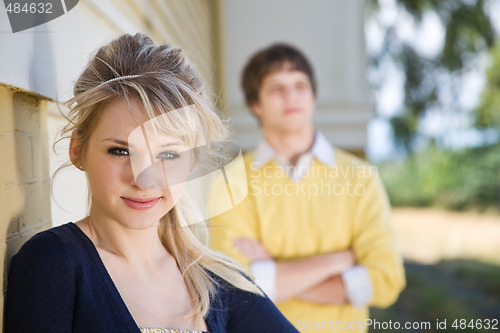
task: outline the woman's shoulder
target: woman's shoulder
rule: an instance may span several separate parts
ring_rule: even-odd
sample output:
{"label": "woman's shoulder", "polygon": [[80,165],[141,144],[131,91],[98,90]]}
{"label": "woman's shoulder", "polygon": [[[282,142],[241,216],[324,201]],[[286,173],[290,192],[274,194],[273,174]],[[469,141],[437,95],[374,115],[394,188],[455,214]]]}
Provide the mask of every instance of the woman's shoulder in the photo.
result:
{"label": "woman's shoulder", "polygon": [[13,258],[10,264],[8,276],[6,303],[5,307],[6,331],[67,332],[71,331],[71,314],[73,310],[77,285],[79,268],[79,261],[77,252],[74,248],[78,247],[77,234],[71,229],[77,225],[68,224],[43,231],[37,234],[27,241]]}
{"label": "woman's shoulder", "polygon": [[[259,294],[241,289],[218,277],[218,298],[221,302],[217,304],[212,304],[211,315],[220,319],[214,321],[224,321],[225,325],[226,331],[247,332],[264,332],[268,331],[279,332],[298,332],[281,313],[270,299],[264,294]],[[246,275],[242,273],[244,277],[250,280]]]}
{"label": "woman's shoulder", "polygon": [[[218,306],[212,303],[212,307],[227,311],[232,312],[237,308],[246,307],[251,307],[255,303],[265,303],[269,302],[272,303],[266,295],[262,292],[261,294],[251,291],[242,289],[236,286],[219,276],[213,276],[216,287],[216,297],[218,300]],[[252,284],[256,285],[247,275],[242,272],[238,272],[246,279]]]}
{"label": "woman's shoulder", "polygon": [[[221,312],[226,312],[231,309],[231,308],[234,303],[238,303],[240,299],[247,297],[252,297],[252,293],[248,291],[243,290],[239,288],[226,279],[212,272],[207,272],[212,280],[215,291],[211,298],[210,305],[211,311]],[[247,278],[245,274],[238,272],[240,274],[244,277]]]}
{"label": "woman's shoulder", "polygon": [[55,255],[60,258],[69,252],[74,252],[78,246],[78,234],[75,228],[79,228],[73,223],[68,223],[63,225],[51,228],[40,232],[33,236],[25,243],[14,257],[15,260],[27,259],[31,260],[40,258],[51,258]]}
{"label": "woman's shoulder", "polygon": [[[212,272],[208,272],[209,275],[214,283],[216,287],[217,294],[222,295],[226,297],[235,294],[240,295],[238,294],[258,295],[252,292],[243,290],[237,287],[232,283],[226,279]],[[250,283],[255,285],[255,283],[248,275],[243,272],[239,270],[235,270],[234,274],[239,274]]]}

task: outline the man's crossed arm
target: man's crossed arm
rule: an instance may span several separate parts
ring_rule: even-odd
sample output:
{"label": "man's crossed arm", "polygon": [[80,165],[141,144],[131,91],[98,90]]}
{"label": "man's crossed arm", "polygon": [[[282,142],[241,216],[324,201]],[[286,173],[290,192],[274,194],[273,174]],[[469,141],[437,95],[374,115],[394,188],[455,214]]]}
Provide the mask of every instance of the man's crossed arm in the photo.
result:
{"label": "man's crossed arm", "polygon": [[[293,261],[274,261],[275,265],[275,287],[276,289],[275,302],[280,303],[295,298],[317,303],[332,304],[348,304],[348,299],[341,273],[355,265],[356,261],[353,251],[349,250],[342,250],[344,251],[332,252],[313,256],[305,259]],[[244,237],[235,239],[234,243],[235,247],[246,257],[251,261],[258,264],[259,261],[268,261],[273,259],[264,246],[257,241]]]}

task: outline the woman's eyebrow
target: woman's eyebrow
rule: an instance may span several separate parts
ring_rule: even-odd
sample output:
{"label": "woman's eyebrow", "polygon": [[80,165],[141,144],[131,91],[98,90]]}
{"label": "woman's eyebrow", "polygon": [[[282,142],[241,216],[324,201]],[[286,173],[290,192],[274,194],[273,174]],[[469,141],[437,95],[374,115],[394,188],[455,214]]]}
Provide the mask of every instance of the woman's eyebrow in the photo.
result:
{"label": "woman's eyebrow", "polygon": [[[129,145],[129,142],[116,138],[111,137],[109,138],[102,139],[101,142],[108,141],[122,145],[126,147],[130,146]],[[160,147],[165,148],[173,146],[184,146],[184,144],[183,142],[179,140],[175,140],[175,141],[166,142],[161,144]],[[134,145],[130,144],[131,148],[133,148],[133,146]]]}
{"label": "woman's eyebrow", "polygon": [[102,140],[101,141],[101,142],[106,141],[110,141],[121,145],[129,147],[128,146],[128,142],[126,141],[115,138],[106,138]]}
{"label": "woman's eyebrow", "polygon": [[162,144],[161,145],[162,148],[164,148],[172,146],[184,146],[184,143],[181,141],[176,141],[172,142],[169,142]]}

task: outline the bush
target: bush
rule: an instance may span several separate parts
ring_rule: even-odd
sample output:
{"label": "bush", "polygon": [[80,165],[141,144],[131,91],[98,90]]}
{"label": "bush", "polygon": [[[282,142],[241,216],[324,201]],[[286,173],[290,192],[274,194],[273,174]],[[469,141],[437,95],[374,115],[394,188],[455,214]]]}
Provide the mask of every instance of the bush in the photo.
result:
{"label": "bush", "polygon": [[403,161],[386,162],[378,166],[386,187],[393,206],[436,206],[456,210],[475,208],[484,209],[490,207],[500,208],[500,144],[493,145],[456,151],[448,150],[441,150],[431,147]]}

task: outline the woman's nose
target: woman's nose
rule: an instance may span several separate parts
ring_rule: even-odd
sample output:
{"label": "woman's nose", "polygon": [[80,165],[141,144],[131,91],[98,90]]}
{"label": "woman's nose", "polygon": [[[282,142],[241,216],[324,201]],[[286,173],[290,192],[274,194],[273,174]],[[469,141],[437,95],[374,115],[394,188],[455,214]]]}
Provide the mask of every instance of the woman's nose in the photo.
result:
{"label": "woman's nose", "polygon": [[144,189],[165,189],[169,187],[169,183],[167,177],[167,169],[164,160],[153,160],[146,154],[141,154],[140,156],[136,155],[130,158],[131,162],[132,170],[131,185],[134,185]]}

